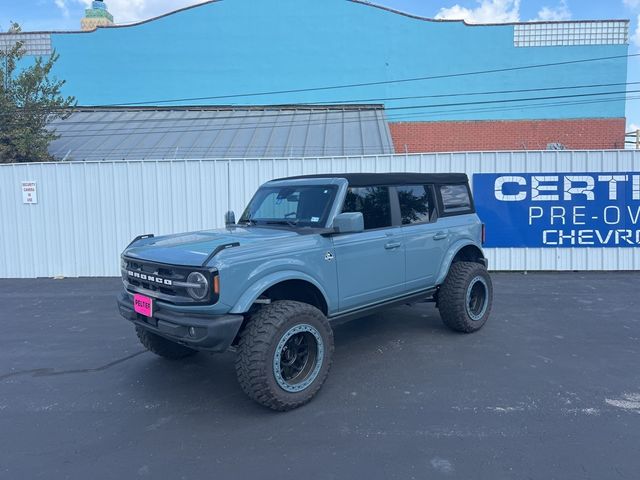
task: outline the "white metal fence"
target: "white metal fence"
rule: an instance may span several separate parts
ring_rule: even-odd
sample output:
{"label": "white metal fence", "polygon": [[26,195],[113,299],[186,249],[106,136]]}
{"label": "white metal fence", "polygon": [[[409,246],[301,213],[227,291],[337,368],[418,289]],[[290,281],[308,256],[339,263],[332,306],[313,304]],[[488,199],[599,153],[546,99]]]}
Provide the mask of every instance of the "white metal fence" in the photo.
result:
{"label": "white metal fence", "polygon": [[[258,185],[273,178],[302,174],[341,172],[465,172],[471,177],[474,173],[545,172],[621,172],[640,171],[640,153],[632,151],[523,152],[420,154],[353,157],[266,159],[49,163],[0,165],[0,277],[115,276],[119,275],[119,253],[134,236],[144,233],[162,234],[221,227],[225,210],[232,209],[239,215]],[[640,248],[506,248],[486,250],[493,270],[640,270]],[[24,204],[21,184],[24,180],[36,182],[37,204]]]}

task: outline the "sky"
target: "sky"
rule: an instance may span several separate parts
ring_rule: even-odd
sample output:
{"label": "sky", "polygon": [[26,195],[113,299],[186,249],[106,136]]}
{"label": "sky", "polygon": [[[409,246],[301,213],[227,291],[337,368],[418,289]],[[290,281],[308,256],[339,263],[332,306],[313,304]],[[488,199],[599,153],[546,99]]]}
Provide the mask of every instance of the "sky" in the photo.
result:
{"label": "sky", "polygon": [[[606,19],[630,19],[630,53],[640,53],[640,0],[372,0],[371,2],[421,16],[433,18],[464,19],[472,23],[492,23],[539,20],[583,20]],[[5,31],[13,20],[18,22],[24,31],[51,30],[77,30],[85,9],[92,0],[0,0],[0,31]],[[117,23],[127,23],[147,19],[182,7],[199,3],[193,0],[105,0]],[[640,127],[640,99],[627,103],[628,132]],[[640,81],[640,57],[631,57],[629,61],[628,81]]]}

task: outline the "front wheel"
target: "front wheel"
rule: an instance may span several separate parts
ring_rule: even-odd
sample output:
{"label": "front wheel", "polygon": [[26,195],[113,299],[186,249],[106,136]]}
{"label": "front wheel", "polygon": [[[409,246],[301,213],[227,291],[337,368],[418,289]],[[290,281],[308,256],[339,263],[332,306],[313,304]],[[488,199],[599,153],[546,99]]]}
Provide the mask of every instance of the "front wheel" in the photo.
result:
{"label": "front wheel", "polygon": [[320,389],[328,374],[331,364],[334,347],[332,330],[325,316],[317,308],[304,303],[286,300],[274,302],[262,308],[251,317],[240,335],[236,365],[236,371],[240,385],[250,398],[265,406],[274,410],[284,411],[296,408],[310,401]]}
{"label": "front wheel", "polygon": [[493,291],[491,279],[485,267],[481,264],[470,262],[457,262],[451,265],[449,272],[438,293],[438,303],[441,317],[446,326],[456,331],[467,333],[477,331],[486,323],[492,307]]}

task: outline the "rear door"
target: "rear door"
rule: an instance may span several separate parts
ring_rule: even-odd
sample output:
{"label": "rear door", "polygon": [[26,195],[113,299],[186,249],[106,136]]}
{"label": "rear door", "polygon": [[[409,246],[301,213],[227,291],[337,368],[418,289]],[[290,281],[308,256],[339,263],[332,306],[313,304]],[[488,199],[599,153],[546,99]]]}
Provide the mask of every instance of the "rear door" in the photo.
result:
{"label": "rear door", "polygon": [[333,240],[338,272],[338,282],[340,309],[343,312],[376,303],[399,295],[403,292],[405,271],[404,246],[396,207],[392,209],[390,192],[389,187],[383,186],[348,188],[342,211],[363,213],[365,231],[358,233],[340,234],[332,236]]}
{"label": "rear door", "polygon": [[409,293],[434,286],[439,269],[448,246],[448,231],[440,226],[437,221],[437,211],[433,187],[429,185],[405,185],[396,187],[401,217],[401,229],[406,255],[406,288]]}
{"label": "rear door", "polygon": [[479,241],[481,233],[481,226],[475,213],[475,209],[469,186],[465,183],[458,184],[444,184],[435,186],[439,214],[438,225],[441,227],[439,231],[446,232],[448,246],[463,238]]}

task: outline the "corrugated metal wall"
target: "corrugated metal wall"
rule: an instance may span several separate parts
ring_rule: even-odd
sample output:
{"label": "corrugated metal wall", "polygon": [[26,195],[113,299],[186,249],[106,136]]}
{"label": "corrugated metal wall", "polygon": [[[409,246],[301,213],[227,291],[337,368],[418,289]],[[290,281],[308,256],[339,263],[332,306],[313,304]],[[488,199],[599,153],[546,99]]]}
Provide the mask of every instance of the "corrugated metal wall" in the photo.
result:
{"label": "corrugated metal wall", "polygon": [[[417,172],[465,172],[470,176],[474,173],[640,171],[640,151],[566,151],[562,152],[512,152],[429,154],[316,158],[162,161],[98,162],[23,164],[0,165],[0,277],[115,276],[119,275],[119,253],[134,236],[144,233],[162,234],[223,226],[224,211],[231,208],[239,215],[257,187],[272,178],[311,173],[412,171]],[[492,269],[503,270],[640,270],[640,248],[554,248],[536,249],[487,249]],[[37,181],[38,204],[22,204],[21,181]]]}

